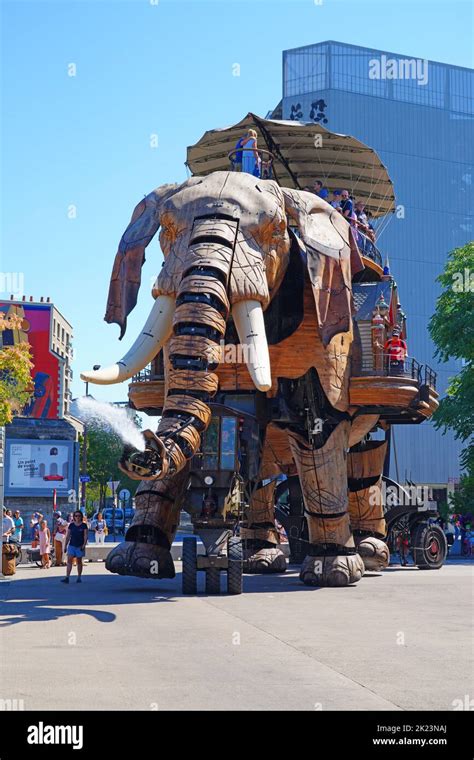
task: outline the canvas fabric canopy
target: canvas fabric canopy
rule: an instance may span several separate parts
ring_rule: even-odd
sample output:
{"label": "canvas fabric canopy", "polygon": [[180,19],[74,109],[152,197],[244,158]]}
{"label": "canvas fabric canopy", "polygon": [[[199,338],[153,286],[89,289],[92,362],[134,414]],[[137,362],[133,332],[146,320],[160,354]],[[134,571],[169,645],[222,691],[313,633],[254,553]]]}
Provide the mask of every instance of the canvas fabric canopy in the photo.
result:
{"label": "canvas fabric canopy", "polygon": [[218,170],[227,171],[232,167],[228,156],[239,138],[246,134],[248,129],[255,129],[258,136],[258,148],[270,151],[273,155],[273,177],[281,186],[299,189],[311,186],[317,178],[331,191],[347,189],[358,200],[363,200],[375,218],[395,211],[395,198],[392,184],[386,168],[375,151],[353,137],[331,132],[319,124],[265,119],[250,113],[243,119],[231,127],[206,131],[195,145],[188,147],[186,164],[193,175],[204,175]]}

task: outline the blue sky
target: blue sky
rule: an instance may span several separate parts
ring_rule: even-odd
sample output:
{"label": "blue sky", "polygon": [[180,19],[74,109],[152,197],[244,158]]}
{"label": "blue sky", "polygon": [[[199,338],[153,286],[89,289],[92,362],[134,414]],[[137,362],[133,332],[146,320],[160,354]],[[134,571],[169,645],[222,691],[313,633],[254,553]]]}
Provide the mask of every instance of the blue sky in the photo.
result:
{"label": "blue sky", "polygon": [[[331,39],[464,66],[472,66],[472,11],[470,3],[432,0],[376,0],[367,3],[354,0],[277,0],[201,1],[171,0],[22,2],[2,1],[2,272],[23,272],[26,296],[50,296],[73,325],[75,338],[74,396],[83,392],[79,371],[120,358],[143,323],[151,305],[149,283],[163,261],[156,239],[149,245],[138,305],[130,317],[126,338],[118,343],[118,327],[103,323],[109,277],[118,242],[136,203],[160,183],[186,180],[185,151],[207,129],[235,123],[250,110],[263,115],[281,99],[281,50]],[[127,385],[93,389],[96,397],[109,400],[125,400]],[[150,135],[158,135],[158,148],[150,148]],[[233,64],[240,64],[240,77],[233,76]],[[68,65],[76,66],[76,76],[68,76]],[[71,205],[76,209],[76,218],[68,218]]]}

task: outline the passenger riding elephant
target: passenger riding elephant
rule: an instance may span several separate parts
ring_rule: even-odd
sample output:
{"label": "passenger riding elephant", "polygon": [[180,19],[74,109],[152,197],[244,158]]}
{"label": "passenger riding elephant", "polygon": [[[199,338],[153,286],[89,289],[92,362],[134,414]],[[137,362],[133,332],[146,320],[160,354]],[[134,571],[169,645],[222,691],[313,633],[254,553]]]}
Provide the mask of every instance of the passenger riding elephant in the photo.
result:
{"label": "passenger riding elephant", "polygon": [[[127,317],[136,304],[144,252],[159,227],[164,263],[152,291],[155,301],[144,328],[127,354],[113,366],[81,374],[84,381],[106,385],[127,380],[148,364],[163,346],[166,372],[166,399],[157,432],[163,463],[157,479],[142,482],[137,492],[135,517],[124,542],[111,551],[106,566],[114,573],[155,577],[173,577],[174,571],[170,550],[188,480],[187,469],[212,416],[208,403],[220,387],[252,388],[270,406],[280,399],[280,414],[273,418],[270,410],[262,446],[260,483],[255,485],[243,533],[251,546],[246,568],[255,571],[281,571],[285,566],[274,521],[272,477],[279,471],[297,471],[301,482],[309,533],[308,553],[301,570],[301,579],[309,584],[342,586],[359,580],[364,571],[363,551],[383,555],[384,545],[374,537],[367,548],[363,540],[372,535],[365,522],[356,547],[349,518],[348,447],[357,445],[374,424],[374,416],[351,418],[348,393],[353,338],[351,276],[363,268],[347,222],[329,204],[311,193],[283,188],[271,180],[261,180],[247,174],[220,171],[176,185],[161,186],[138,204],[122,238],[114,264],[105,319],[119,324],[124,336]],[[222,342],[233,322],[242,346],[246,364],[219,366]]]}

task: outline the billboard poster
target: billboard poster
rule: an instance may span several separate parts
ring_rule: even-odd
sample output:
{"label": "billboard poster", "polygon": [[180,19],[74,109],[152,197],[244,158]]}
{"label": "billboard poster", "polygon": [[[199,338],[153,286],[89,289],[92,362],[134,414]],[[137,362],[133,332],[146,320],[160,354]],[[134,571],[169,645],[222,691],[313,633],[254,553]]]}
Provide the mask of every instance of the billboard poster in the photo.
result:
{"label": "billboard poster", "polygon": [[50,333],[52,304],[39,304],[0,302],[0,309],[7,317],[15,314],[22,318],[21,328],[16,330],[6,330],[0,333],[0,341],[3,346],[16,345],[27,341],[31,347],[33,366],[31,374],[34,385],[33,397],[22,413],[23,416],[46,419],[57,419],[59,407],[59,392],[61,372],[60,359],[50,350],[51,338]]}
{"label": "billboard poster", "polygon": [[74,442],[69,441],[20,439],[13,440],[7,440],[6,464],[5,493],[9,495],[50,495],[53,489],[57,489],[58,495],[64,495],[73,487],[74,455]]}

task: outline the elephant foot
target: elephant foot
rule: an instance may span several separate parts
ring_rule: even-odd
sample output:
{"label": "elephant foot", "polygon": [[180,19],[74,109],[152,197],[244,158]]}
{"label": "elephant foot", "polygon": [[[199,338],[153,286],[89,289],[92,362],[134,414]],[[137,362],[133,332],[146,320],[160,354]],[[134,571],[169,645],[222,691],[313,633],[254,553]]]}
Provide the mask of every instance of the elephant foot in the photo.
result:
{"label": "elephant foot", "polygon": [[287,564],[285,556],[281,548],[277,545],[269,545],[258,547],[258,545],[247,548],[244,553],[243,572],[250,574],[259,574],[282,573],[286,571]]}
{"label": "elephant foot", "polygon": [[341,587],[350,585],[360,580],[365,571],[364,562],[358,553],[351,555],[321,556],[307,556],[303,562],[300,573],[300,580],[307,585],[316,586]]}
{"label": "elephant foot", "polygon": [[109,554],[106,560],[106,569],[113,573],[125,575],[156,579],[165,578],[175,578],[174,564],[169,550],[162,546],[146,543],[125,541],[114,548]]}
{"label": "elephant foot", "polygon": [[363,560],[366,569],[378,571],[385,569],[389,565],[390,559],[390,554],[389,549],[386,543],[380,539],[369,536],[364,536],[359,539],[356,537],[356,542],[357,550]]}

